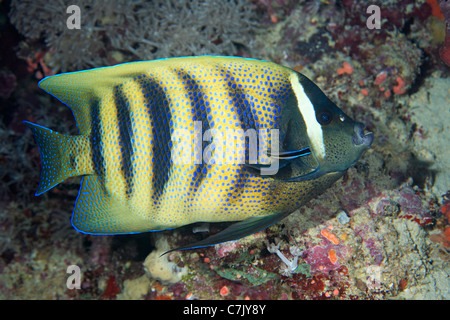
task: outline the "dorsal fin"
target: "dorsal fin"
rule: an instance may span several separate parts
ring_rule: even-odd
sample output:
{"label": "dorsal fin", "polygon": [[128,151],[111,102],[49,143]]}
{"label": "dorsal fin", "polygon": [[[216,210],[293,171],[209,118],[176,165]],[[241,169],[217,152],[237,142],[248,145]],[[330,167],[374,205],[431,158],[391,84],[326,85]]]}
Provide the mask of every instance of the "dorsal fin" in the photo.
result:
{"label": "dorsal fin", "polygon": [[147,62],[133,62],[110,67],[97,68],[93,69],[76,72],[65,73],[45,78],[39,82],[39,87],[47,92],[68,106],[72,111],[76,120],[77,126],[80,130],[80,134],[85,135],[89,134],[91,127],[91,112],[90,108],[102,101],[107,104],[109,99],[113,97],[114,88],[138,76],[143,74],[150,69],[149,64],[154,62],[151,61]]}
{"label": "dorsal fin", "polygon": [[66,73],[45,78],[38,83],[39,87],[65,104],[71,109],[76,120],[77,126],[80,131],[80,134],[85,135],[90,132],[90,107],[93,96],[93,90],[84,79],[82,72],[77,72],[73,73]]}
{"label": "dorsal fin", "polygon": [[231,57],[209,56],[200,56],[196,57],[186,57],[172,58],[148,61],[131,62],[108,67],[103,67],[87,70],[56,75],[45,78],[39,82],[38,86],[68,106],[72,111],[74,115],[81,134],[84,135],[89,134],[91,127],[90,110],[90,106],[100,101],[101,104],[104,99],[107,106],[108,100],[113,98],[113,91],[115,87],[144,74],[149,74],[151,70],[155,70],[158,68],[169,70],[177,65],[189,64],[193,60],[200,62],[212,62],[220,60],[233,59],[252,60],[252,61],[264,64],[269,62],[251,59]]}

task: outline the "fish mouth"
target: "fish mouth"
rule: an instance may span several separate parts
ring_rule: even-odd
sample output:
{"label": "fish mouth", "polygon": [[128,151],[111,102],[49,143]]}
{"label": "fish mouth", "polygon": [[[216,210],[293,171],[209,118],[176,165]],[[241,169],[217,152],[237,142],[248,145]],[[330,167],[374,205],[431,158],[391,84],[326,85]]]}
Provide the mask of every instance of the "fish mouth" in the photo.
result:
{"label": "fish mouth", "polygon": [[370,147],[374,139],[374,133],[370,132],[365,133],[365,130],[364,130],[366,126],[364,124],[357,122],[354,126],[354,133],[352,136],[352,141],[355,146],[365,146],[368,148]]}

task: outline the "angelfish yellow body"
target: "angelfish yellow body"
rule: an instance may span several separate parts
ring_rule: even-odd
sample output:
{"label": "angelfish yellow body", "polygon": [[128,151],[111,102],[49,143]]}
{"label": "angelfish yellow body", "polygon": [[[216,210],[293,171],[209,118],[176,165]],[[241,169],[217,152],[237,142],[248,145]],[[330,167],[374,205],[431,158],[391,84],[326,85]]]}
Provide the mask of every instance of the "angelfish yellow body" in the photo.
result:
{"label": "angelfish yellow body", "polygon": [[[42,159],[41,179],[37,194],[41,194],[70,176],[82,175],[83,179],[72,217],[72,225],[79,231],[92,234],[125,234],[173,228],[196,222],[249,221],[252,227],[245,232],[238,227],[204,246],[246,235],[273,223],[289,214],[333,183],[370,145],[371,138],[356,145],[348,161],[344,156],[342,163],[328,165],[327,159],[336,143],[330,145],[318,112],[324,108],[323,103],[331,103],[315,85],[299,73],[271,62],[232,57],[201,56],[129,63],[120,65],[52,76],[42,80],[38,85],[71,108],[80,132],[78,136],[63,135],[46,128],[26,122],[32,130],[39,145]],[[264,175],[259,172],[262,149],[255,154],[248,153],[250,139],[267,142],[268,149],[282,152],[303,149],[311,150],[305,156],[284,159],[274,175]],[[333,104],[330,113],[343,114],[336,124],[346,127],[339,133],[350,139],[356,134],[355,123]],[[269,164],[278,158],[268,156]],[[232,150],[234,158],[223,152]]]}

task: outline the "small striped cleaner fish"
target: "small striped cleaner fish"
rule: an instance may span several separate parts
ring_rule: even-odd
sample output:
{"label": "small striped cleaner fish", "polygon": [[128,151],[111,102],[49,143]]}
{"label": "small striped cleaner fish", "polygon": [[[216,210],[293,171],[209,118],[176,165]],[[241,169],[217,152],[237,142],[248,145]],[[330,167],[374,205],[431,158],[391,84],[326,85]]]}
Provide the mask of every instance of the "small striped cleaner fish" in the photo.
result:
{"label": "small striped cleaner fish", "polygon": [[183,245],[178,250],[207,246],[244,237],[279,221],[322,192],[343,175],[372,144],[373,133],[364,133],[364,125],[355,122],[330,101],[314,83],[298,72],[271,62],[234,57],[201,56],[128,63],[114,66],[51,76],[40,81],[39,86],[72,109],[80,135],[65,135],[29,122],[24,122],[31,130],[40,149],[41,161],[41,177],[36,195],[42,194],[69,177],[83,176],[71,223],[77,231],[90,234],[127,234],[170,229],[198,222],[238,221],[222,231],[196,243]]}

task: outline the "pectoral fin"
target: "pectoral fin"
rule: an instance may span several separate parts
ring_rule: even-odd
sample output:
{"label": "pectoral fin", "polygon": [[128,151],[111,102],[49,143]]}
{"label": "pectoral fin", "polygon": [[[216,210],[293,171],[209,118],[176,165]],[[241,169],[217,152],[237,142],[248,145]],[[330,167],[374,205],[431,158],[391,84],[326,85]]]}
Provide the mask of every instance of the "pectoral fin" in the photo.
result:
{"label": "pectoral fin", "polygon": [[277,154],[271,154],[270,156],[274,158],[286,160],[290,160],[294,159],[307,155],[311,154],[310,148],[304,148],[304,149],[293,151],[286,151],[280,152]]}
{"label": "pectoral fin", "polygon": [[[265,176],[276,179],[285,181],[287,176],[290,172],[289,165],[298,158],[312,154],[310,148],[304,148],[304,149],[292,151],[283,151],[275,154],[271,154],[269,150],[268,155],[273,159],[278,163],[264,164],[243,164],[251,173],[256,175]],[[267,168],[276,166],[276,167],[272,174],[267,174]]]}
{"label": "pectoral fin", "polygon": [[262,230],[277,222],[282,219],[289,214],[273,214],[268,216],[260,217],[253,217],[233,224],[227,228],[209,237],[195,243],[185,245],[171,250],[164,253],[165,254],[174,251],[184,250],[197,248],[210,246],[218,244],[225,242],[239,239],[257,232]]}
{"label": "pectoral fin", "polygon": [[312,171],[312,172],[299,176],[287,179],[286,179],[283,181],[290,182],[297,182],[315,179],[323,175],[323,173],[320,169],[320,165],[319,167]]}

